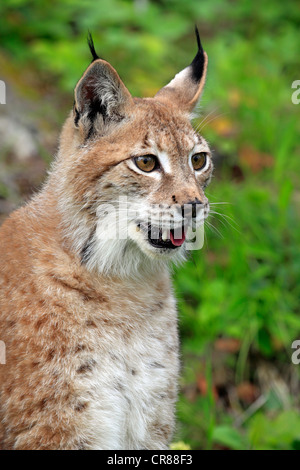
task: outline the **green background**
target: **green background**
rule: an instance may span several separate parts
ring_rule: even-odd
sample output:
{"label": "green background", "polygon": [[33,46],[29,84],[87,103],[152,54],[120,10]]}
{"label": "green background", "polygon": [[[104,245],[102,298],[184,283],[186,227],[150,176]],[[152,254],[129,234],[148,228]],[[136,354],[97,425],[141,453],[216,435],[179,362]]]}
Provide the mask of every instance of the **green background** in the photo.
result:
{"label": "green background", "polygon": [[292,103],[292,82],[300,79],[299,57],[300,3],[292,0],[240,0],[139,0],[134,1],[110,0],[87,1],[77,0],[7,0],[0,3],[0,77],[8,86],[7,106],[0,106],[1,115],[9,113],[9,99],[12,95],[16,103],[14,119],[28,123],[39,153],[25,162],[15,157],[13,145],[0,143],[0,212],[3,218],[38,187],[55,151],[59,130],[73,101],[73,88],[90,60],[86,40],[88,29],[92,33],[98,54],[113,64],[132,93],[137,96],[152,96],[180,70],[190,63],[196,52],[194,25],[198,25],[204,47],[209,57],[209,69],[206,88],[201,104],[201,117],[195,123],[213,148],[216,167],[214,178],[207,192],[214,209],[207,223],[204,247],[182,267],[175,270],[175,286],[179,304],[182,362],[181,392],[178,407],[178,426],[173,448],[215,449],[300,449],[299,378],[300,365],[291,363],[291,343],[300,337],[299,301],[300,297],[300,243],[299,182],[300,166],[299,119],[300,105]]}

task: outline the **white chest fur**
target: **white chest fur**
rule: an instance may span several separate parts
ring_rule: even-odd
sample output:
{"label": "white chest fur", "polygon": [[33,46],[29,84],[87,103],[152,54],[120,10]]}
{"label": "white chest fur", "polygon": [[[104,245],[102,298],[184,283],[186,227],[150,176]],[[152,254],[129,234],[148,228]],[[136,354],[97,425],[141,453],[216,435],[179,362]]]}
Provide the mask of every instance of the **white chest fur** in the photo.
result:
{"label": "white chest fur", "polygon": [[[163,303],[154,298],[148,299],[145,305],[135,305],[127,298],[118,302],[118,312],[112,311],[93,319],[97,327],[89,330],[90,353],[86,356],[82,366],[83,374],[79,374],[76,380],[76,388],[81,399],[86,405],[84,415],[84,425],[80,432],[84,447],[95,449],[165,449],[172,434],[174,423],[174,406],[177,394],[178,354],[177,319],[174,298],[170,295]],[[116,305],[110,307],[115,310]]]}

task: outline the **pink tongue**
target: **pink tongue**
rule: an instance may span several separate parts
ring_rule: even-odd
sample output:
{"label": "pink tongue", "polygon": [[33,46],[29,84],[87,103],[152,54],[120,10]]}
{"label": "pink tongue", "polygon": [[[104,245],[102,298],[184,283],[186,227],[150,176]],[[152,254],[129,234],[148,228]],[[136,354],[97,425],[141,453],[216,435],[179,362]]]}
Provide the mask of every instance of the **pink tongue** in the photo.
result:
{"label": "pink tongue", "polygon": [[174,234],[172,230],[170,232],[170,239],[173,245],[176,246],[180,246],[184,243],[185,239],[185,233],[183,233],[181,238],[178,238],[174,239]]}

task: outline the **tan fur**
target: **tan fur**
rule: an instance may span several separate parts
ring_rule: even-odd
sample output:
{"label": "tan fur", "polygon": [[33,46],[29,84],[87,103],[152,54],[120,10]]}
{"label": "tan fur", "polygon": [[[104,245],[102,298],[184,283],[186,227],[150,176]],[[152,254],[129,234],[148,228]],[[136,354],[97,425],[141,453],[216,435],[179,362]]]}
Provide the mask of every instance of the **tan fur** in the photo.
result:
{"label": "tan fur", "polygon": [[[153,99],[133,99],[112,67],[99,59],[87,69],[93,74],[95,67],[113,81],[115,98],[107,92],[106,115],[96,114],[92,135],[87,102],[95,78],[86,86],[87,71],[75,89],[75,108],[66,121],[61,135],[59,152],[44,188],[28,204],[12,214],[0,228],[0,339],[6,345],[6,364],[0,366],[0,449],[165,449],[172,438],[179,366],[176,306],[169,277],[168,263],[174,256],[151,249],[134,234],[124,245],[124,252],[110,264],[100,262],[108,253],[99,240],[93,239],[99,228],[99,206],[109,200],[113,205],[121,194],[144,210],[150,210],[151,204],[182,205],[196,198],[202,201],[207,214],[208,206],[203,190],[211,175],[212,163],[204,173],[196,175],[188,165],[188,156],[195,144],[208,150],[206,142],[193,131],[188,118],[203,87],[204,77],[191,96],[189,80],[180,84],[174,95],[163,91]],[[159,174],[156,179],[136,172],[129,166],[132,156],[157,153],[166,154],[173,171]],[[118,240],[112,248],[112,254],[119,249]],[[78,122],[74,122],[76,112],[81,113]],[[83,262],[83,253],[88,253],[87,260]],[[174,250],[180,252],[184,257],[184,248]],[[185,103],[184,90],[189,90]]]}

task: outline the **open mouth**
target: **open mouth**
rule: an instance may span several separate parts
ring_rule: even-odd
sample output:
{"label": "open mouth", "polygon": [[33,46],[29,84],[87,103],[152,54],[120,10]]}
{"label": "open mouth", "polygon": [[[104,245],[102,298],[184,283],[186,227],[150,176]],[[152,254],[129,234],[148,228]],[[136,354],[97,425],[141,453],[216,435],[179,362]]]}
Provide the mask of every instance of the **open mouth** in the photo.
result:
{"label": "open mouth", "polygon": [[180,227],[176,229],[173,228],[169,230],[164,230],[161,228],[149,225],[148,226],[148,230],[147,234],[148,236],[148,240],[151,245],[156,248],[169,249],[175,249],[179,247],[184,243],[185,239],[185,230],[184,226]]}

